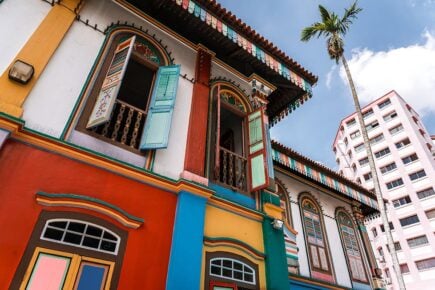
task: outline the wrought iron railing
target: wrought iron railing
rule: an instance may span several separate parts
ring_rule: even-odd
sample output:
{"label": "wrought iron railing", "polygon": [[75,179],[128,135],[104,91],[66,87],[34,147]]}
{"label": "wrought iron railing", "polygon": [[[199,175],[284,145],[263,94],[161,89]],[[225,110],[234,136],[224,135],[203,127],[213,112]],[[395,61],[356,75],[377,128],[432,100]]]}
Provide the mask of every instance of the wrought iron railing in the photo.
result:
{"label": "wrought iron railing", "polygon": [[103,124],[90,129],[91,131],[107,140],[108,139],[113,143],[125,146],[138,150],[140,142],[140,136],[142,132],[146,116],[146,112],[117,99],[111,114],[110,120]]}
{"label": "wrought iron railing", "polygon": [[220,159],[218,178],[219,182],[230,187],[235,190],[246,192],[247,190],[247,158],[246,158],[224,148],[220,147],[219,153],[220,155],[219,161]]}

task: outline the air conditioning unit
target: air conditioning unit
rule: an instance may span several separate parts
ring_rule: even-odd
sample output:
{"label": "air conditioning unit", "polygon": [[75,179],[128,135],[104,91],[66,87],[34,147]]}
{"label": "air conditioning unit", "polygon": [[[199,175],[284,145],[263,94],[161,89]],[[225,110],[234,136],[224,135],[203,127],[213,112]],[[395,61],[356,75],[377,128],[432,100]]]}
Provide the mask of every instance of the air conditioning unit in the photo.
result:
{"label": "air conditioning unit", "polygon": [[385,278],[385,282],[387,285],[392,284],[392,282],[391,278]]}

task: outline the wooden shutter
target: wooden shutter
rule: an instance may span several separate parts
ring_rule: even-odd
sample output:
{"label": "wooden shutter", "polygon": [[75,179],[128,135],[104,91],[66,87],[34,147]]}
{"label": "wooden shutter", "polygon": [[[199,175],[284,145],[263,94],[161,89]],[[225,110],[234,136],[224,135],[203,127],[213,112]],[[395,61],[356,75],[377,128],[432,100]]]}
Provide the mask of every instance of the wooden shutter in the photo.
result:
{"label": "wooden shutter", "polygon": [[86,127],[89,128],[102,124],[109,121],[112,112],[127,66],[134,44],[136,36],[132,36],[132,37],[124,41],[117,46],[102,86],[89,119]]}
{"label": "wooden shutter", "polygon": [[250,191],[259,190],[265,188],[269,185],[267,155],[267,144],[264,123],[265,125],[264,118],[265,118],[263,110],[260,108],[247,116],[248,130],[248,143],[249,147],[248,151],[248,167],[250,178]]}
{"label": "wooden shutter", "polygon": [[167,148],[169,135],[177,90],[180,70],[180,65],[172,65],[170,66],[163,66],[159,68],[152,95],[151,102],[141,139],[140,149],[150,149]]}

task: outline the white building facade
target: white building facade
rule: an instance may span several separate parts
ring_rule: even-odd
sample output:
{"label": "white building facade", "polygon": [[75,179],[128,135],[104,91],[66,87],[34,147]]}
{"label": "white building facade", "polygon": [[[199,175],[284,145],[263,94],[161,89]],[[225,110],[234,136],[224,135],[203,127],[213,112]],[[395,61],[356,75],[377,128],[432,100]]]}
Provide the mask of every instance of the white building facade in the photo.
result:
{"label": "white building facade", "polygon": [[[383,197],[387,202],[387,212],[402,273],[407,289],[434,289],[435,281],[435,176],[434,146],[432,138],[425,128],[418,114],[394,90],[362,108],[365,125],[370,139]],[[362,184],[372,191],[374,186],[356,112],[342,120],[333,144],[333,148],[340,171],[345,176]],[[366,222],[370,239],[380,267],[383,271],[387,284],[387,289],[398,289],[386,240],[385,230],[379,217]]]}

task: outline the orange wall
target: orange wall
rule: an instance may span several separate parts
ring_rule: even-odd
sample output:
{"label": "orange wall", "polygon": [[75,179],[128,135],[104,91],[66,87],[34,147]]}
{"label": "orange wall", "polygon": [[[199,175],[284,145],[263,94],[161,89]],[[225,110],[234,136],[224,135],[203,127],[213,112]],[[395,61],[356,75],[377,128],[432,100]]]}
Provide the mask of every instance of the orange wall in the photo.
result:
{"label": "orange wall", "polygon": [[[56,210],[56,208],[43,207],[36,202],[35,195],[37,191],[52,193],[70,193],[90,196],[100,199],[119,207],[131,214],[144,219],[144,224],[138,229],[128,229],[128,238],[118,288],[123,289],[164,289],[172,236],[173,222],[176,204],[176,195],[123,177],[101,169],[32,147],[22,143],[7,140],[0,152],[0,288],[7,290],[24,251],[37,219],[42,209],[49,210]],[[124,228],[119,224],[108,217],[94,212],[76,209],[65,209],[70,211],[91,213],[110,222],[119,227]]]}

